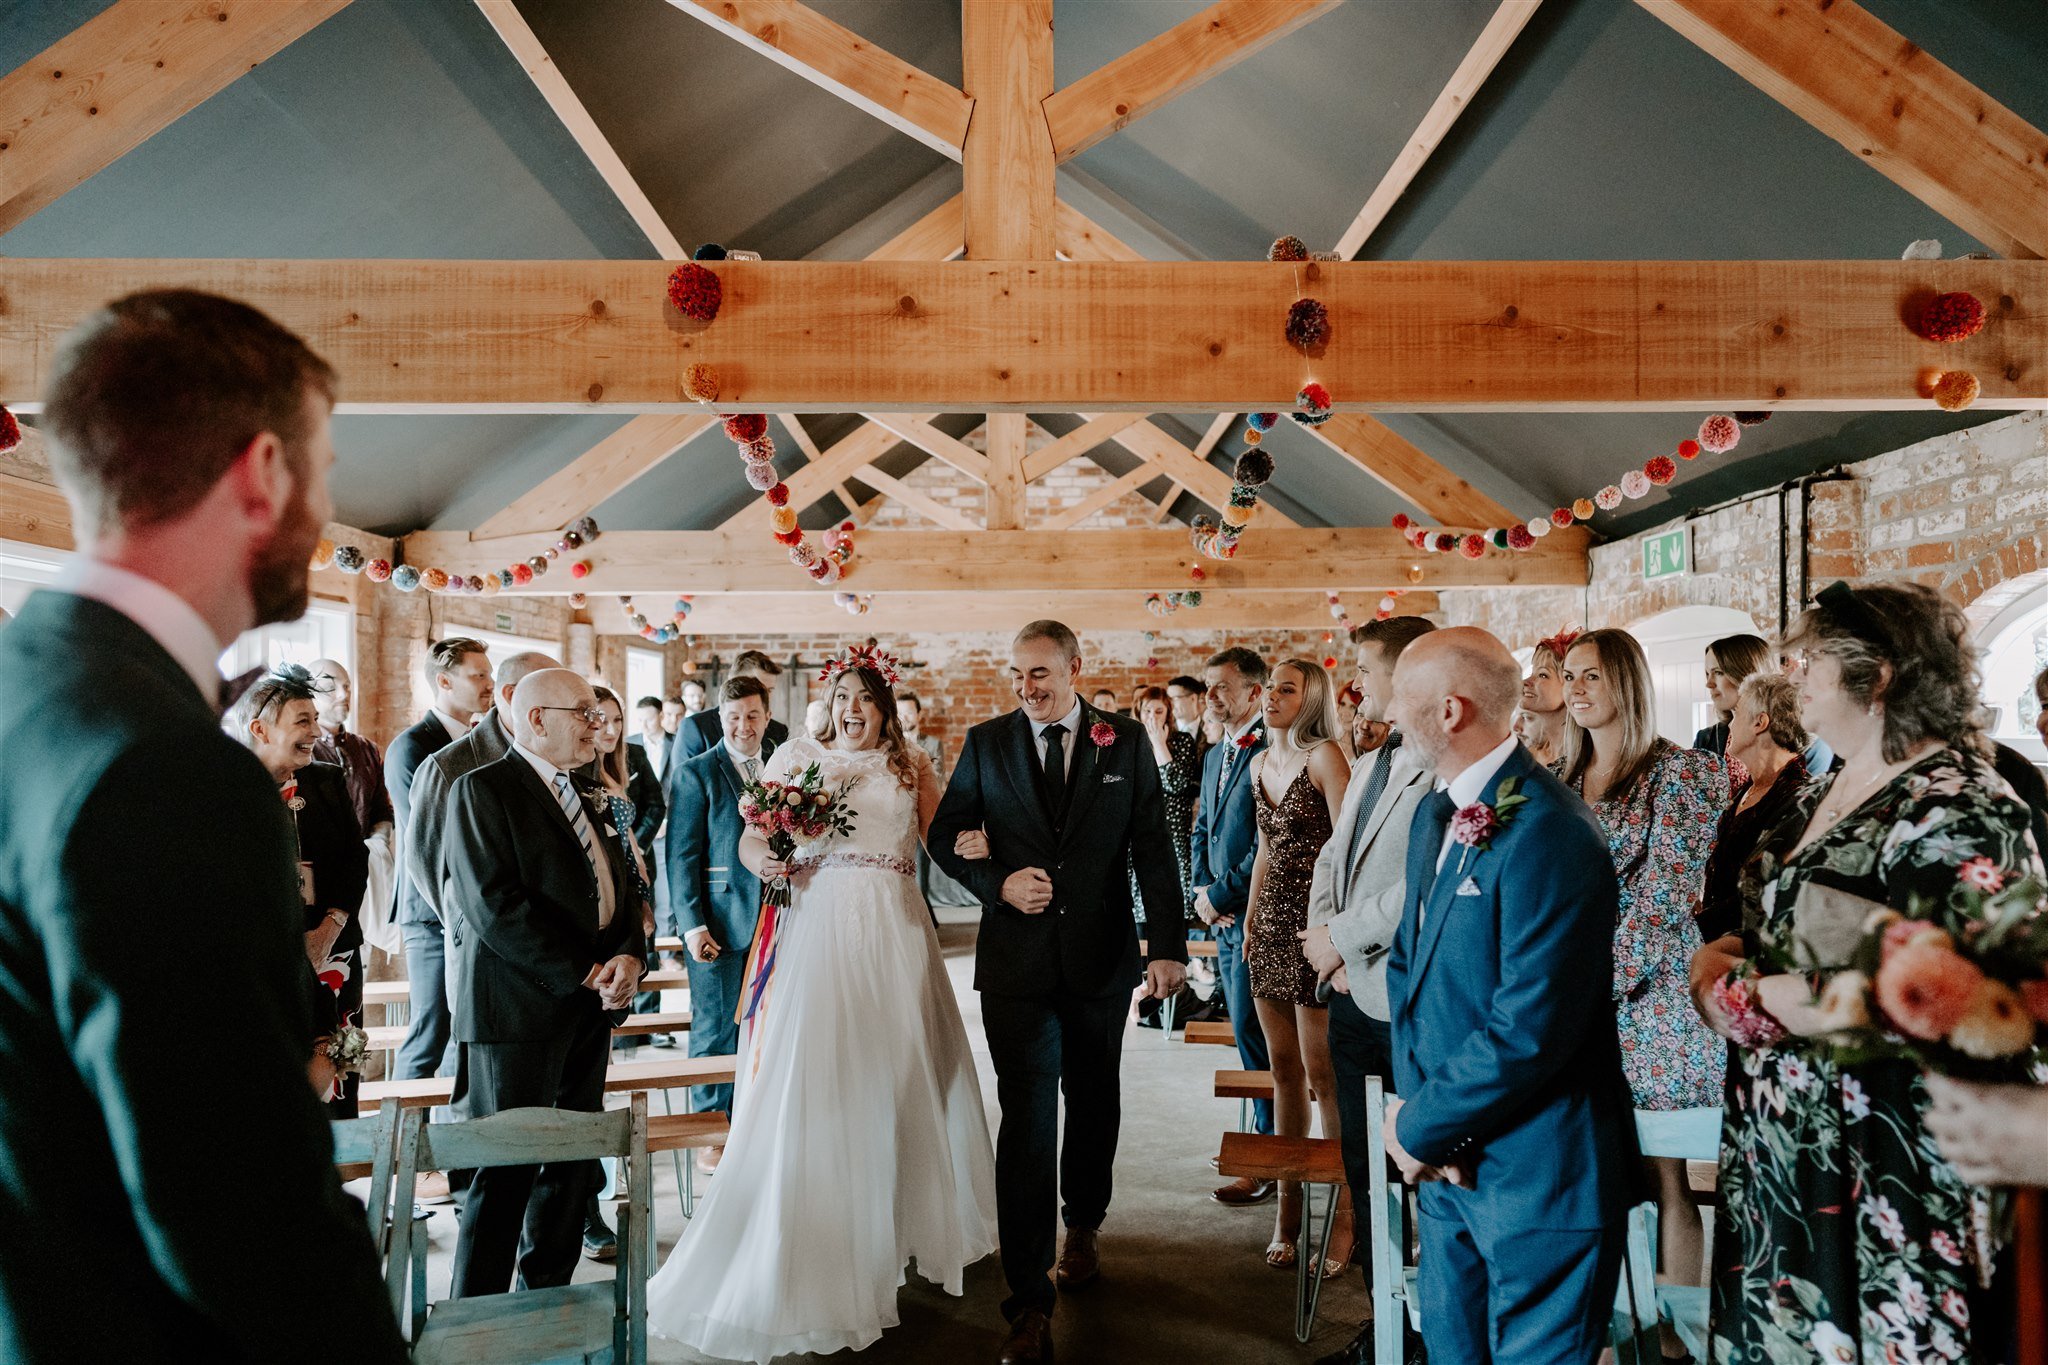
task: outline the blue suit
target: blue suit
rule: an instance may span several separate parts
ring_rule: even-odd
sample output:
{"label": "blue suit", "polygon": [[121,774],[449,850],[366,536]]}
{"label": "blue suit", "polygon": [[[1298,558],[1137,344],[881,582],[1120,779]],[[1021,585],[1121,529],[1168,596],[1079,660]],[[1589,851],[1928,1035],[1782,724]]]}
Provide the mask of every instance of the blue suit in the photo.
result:
{"label": "blue suit", "polygon": [[[669,812],[665,842],[665,889],[669,911],[681,935],[700,927],[709,929],[722,954],[709,963],[688,957],[692,1016],[689,1051],[693,1057],[736,1053],[738,1041],[737,1008],[761,899],[760,880],[739,862],[738,847],[745,828],[738,811],[742,782],[722,741],[706,751],[676,765],[668,774]],[[693,1087],[693,1109],[731,1112],[732,1085]],[[764,744],[760,758],[765,766],[769,748]]]}
{"label": "blue suit", "polygon": [[[1236,924],[1211,930],[1219,945],[1217,965],[1243,1066],[1250,1071],[1270,1069],[1268,1048],[1259,1025],[1243,951],[1243,917],[1247,908],[1251,874],[1257,851],[1258,835],[1254,789],[1247,777],[1252,757],[1266,745],[1264,722],[1258,720],[1249,731],[1254,743],[1243,750],[1228,740],[1212,746],[1204,756],[1198,813],[1190,845],[1191,886],[1197,891],[1205,888],[1217,913],[1236,917]],[[1269,1135],[1273,1130],[1270,1101],[1254,1100],[1255,1131]]]}
{"label": "blue suit", "polygon": [[1480,796],[1489,805],[1508,778],[1526,798],[1484,850],[1453,844],[1437,872],[1449,801],[1424,800],[1410,829],[1406,903],[1388,971],[1397,1088],[1405,1101],[1396,1124],[1402,1146],[1426,1165],[1460,1164],[1474,1174],[1475,1189],[1432,1183],[1423,1187],[1419,1297],[1429,1358],[1468,1365],[1591,1362],[1605,1342],[1639,1162],[1611,999],[1612,947],[1619,892],[1605,837],[1590,809],[1518,745]]}

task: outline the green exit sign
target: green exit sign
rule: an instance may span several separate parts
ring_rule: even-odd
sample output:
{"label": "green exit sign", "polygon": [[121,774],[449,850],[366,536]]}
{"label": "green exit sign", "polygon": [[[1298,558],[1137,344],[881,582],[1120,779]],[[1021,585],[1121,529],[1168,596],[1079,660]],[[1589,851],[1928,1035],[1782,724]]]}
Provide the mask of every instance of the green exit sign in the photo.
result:
{"label": "green exit sign", "polygon": [[510,613],[501,611],[494,614],[494,628],[501,633],[511,633],[514,628],[514,618]]}
{"label": "green exit sign", "polygon": [[1646,538],[1643,542],[1642,577],[1646,580],[1687,573],[1690,567],[1688,527],[1681,526]]}

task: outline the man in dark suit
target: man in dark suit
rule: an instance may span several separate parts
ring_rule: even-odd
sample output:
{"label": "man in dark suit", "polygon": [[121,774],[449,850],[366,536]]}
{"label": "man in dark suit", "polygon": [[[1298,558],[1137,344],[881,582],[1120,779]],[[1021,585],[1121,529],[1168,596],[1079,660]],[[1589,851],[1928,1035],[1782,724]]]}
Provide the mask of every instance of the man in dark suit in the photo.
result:
{"label": "man in dark suit", "polygon": [[[682,764],[670,789],[675,799],[666,836],[666,885],[670,913],[684,936],[691,987],[691,1056],[735,1053],[738,1041],[737,1008],[761,899],[760,880],[739,861],[738,846],[745,829],[737,808],[744,783],[754,779],[773,750],[765,738],[768,717],[766,687],[755,677],[735,676],[723,685],[718,711],[725,736],[719,744]],[[731,1112],[732,1086],[696,1086],[691,1099],[694,1110]],[[700,1159],[700,1165],[714,1170],[718,1160],[715,1148]]]}
{"label": "man in dark suit", "polygon": [[[507,703],[515,740],[510,752],[459,777],[451,788],[442,858],[449,925],[459,1086],[470,1118],[533,1105],[594,1113],[601,1109],[611,1024],[624,1019],[639,977],[645,938],[630,888],[628,854],[574,773],[592,760],[603,714],[588,683],[566,669],[543,669],[526,675]],[[456,1297],[501,1293],[510,1288],[516,1261],[519,1290],[568,1284],[575,1266],[588,1202],[599,1178],[596,1161],[478,1170],[468,1187],[451,1277]]]}
{"label": "man in dark suit", "polygon": [[385,782],[395,815],[397,862],[397,919],[404,943],[410,999],[407,1033],[395,1058],[394,1075],[401,1080],[453,1073],[454,1057],[444,979],[445,937],[440,919],[405,869],[405,859],[415,777],[424,760],[465,735],[478,716],[492,707],[492,684],[486,645],[469,637],[452,636],[430,645],[424,671],[433,699],[433,710],[394,739],[385,760]]}
{"label": "man in dark suit", "polygon": [[656,835],[663,825],[667,812],[663,784],[655,772],[644,747],[637,742],[629,742],[625,745],[628,769],[627,796],[635,808],[633,835],[642,852],[651,862],[654,855]]}
{"label": "man in dark suit", "polygon": [[[722,729],[719,707],[712,707],[686,715],[678,726],[672,746],[668,771],[672,772],[677,764],[708,750],[720,741]],[[772,697],[773,679],[780,676],[783,669],[764,653],[756,650],[745,650],[735,658],[731,677],[752,677],[760,680]],[[765,732],[766,743],[772,748],[787,741],[788,728],[778,720],[770,719]],[[769,709],[772,715],[772,700]]]}
{"label": "man in dark suit", "polygon": [[[1388,1102],[1387,1148],[1409,1182],[1420,1182],[1422,1332],[1431,1361],[1590,1364],[1602,1349],[1614,1300],[1638,1157],[1610,990],[1619,892],[1605,836],[1591,810],[1512,738],[1510,726],[1520,687],[1519,667],[1501,644],[1481,629],[1453,628],[1426,635],[1400,654],[1392,718],[1409,743],[1433,763],[1437,788],[1416,810],[1408,841],[1404,913],[1387,966],[1398,1099]],[[1487,817],[1485,831],[1451,817],[1460,810]]]}
{"label": "man in dark suit", "polygon": [[[1252,998],[1241,919],[1246,909],[1258,839],[1254,787],[1246,778],[1252,759],[1266,744],[1261,704],[1270,669],[1264,660],[1250,648],[1234,647],[1215,654],[1206,667],[1207,707],[1222,726],[1222,739],[1204,754],[1197,818],[1189,847],[1194,911],[1218,942],[1217,968],[1242,1064],[1246,1070],[1269,1070],[1269,1055]],[[1243,1177],[1214,1190],[1212,1198],[1229,1205],[1256,1204],[1272,1196],[1273,1183]],[[1253,1103],[1255,1130],[1269,1135],[1273,1129],[1270,1101],[1258,1100]]]}
{"label": "man in dark suit", "polygon": [[[1133,987],[1158,1000],[1171,998],[1185,980],[1185,924],[1177,861],[1167,831],[1157,766],[1142,725],[1083,705],[1074,689],[1082,668],[1078,640],[1057,620],[1024,626],[1013,642],[1008,676],[1022,709],[970,729],[926,841],[936,860],[980,898],[984,910],[974,972],[1003,1113],[996,1157],[999,1239],[1010,1296],[1002,1308],[1012,1327],[1000,1358],[1006,1365],[1050,1359],[1056,1205],[1064,1191],[1067,1237],[1056,1266],[1061,1288],[1077,1289],[1098,1275],[1097,1232],[1107,1212],[1119,1125],[1121,1041]],[[1149,961],[1141,958],[1132,901],[1132,869],[1143,897]],[[984,830],[988,856],[971,860],[954,852],[960,834]],[[1066,1098],[1065,1145],[1058,1141],[1061,1090]]]}
{"label": "man in dark suit", "polygon": [[[406,1361],[362,1213],[337,1180],[327,1119],[309,1078],[311,1022],[301,904],[288,813],[262,763],[219,730],[217,655],[246,630],[304,612],[310,556],[328,517],[333,371],[297,338],[245,304],[180,289],[133,294],[91,315],[56,351],[42,428],[72,510],[79,551],[56,586],[33,595],[0,637],[0,962],[0,1360],[27,1365],[87,1358],[133,1362]],[[197,1001],[234,1021],[208,1044],[211,1084],[197,1084],[185,1065],[180,1004]],[[254,1190],[266,1208],[260,1239],[223,1233]]]}

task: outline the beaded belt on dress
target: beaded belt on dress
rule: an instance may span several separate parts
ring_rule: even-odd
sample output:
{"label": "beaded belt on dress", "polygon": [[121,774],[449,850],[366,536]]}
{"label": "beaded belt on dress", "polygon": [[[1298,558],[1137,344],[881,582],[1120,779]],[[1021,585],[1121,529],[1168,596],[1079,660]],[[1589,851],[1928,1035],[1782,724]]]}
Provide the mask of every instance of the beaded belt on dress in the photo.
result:
{"label": "beaded belt on dress", "polygon": [[890,871],[915,879],[916,867],[911,860],[891,855],[850,851],[837,851],[820,855],[800,857],[791,861],[791,870],[799,872],[822,868],[841,867],[855,867]]}

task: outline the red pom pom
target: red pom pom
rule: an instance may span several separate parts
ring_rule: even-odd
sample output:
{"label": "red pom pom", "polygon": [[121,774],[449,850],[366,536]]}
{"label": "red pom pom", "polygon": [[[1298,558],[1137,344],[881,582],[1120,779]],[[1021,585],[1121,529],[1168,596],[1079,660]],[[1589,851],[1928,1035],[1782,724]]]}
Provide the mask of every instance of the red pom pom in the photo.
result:
{"label": "red pom pom", "polygon": [[1519,551],[1524,551],[1533,547],[1535,538],[1525,525],[1518,524],[1507,529],[1507,537],[1509,548]]}
{"label": "red pom pom", "polygon": [[1312,411],[1326,411],[1331,407],[1332,401],[1328,390],[1318,382],[1311,381],[1303,386],[1298,395],[1298,402]]}
{"label": "red pom pom", "polygon": [[12,413],[6,407],[0,407],[0,452],[11,451],[21,443],[22,437],[19,423]]}
{"label": "red pom pom", "polygon": [[794,546],[803,539],[803,531],[799,528],[794,528],[790,531],[774,533],[774,538],[777,542],[786,546]]}
{"label": "red pom pom", "polygon": [[591,570],[591,564],[587,561],[578,561],[571,565],[571,574],[573,578],[581,579],[587,576]]}
{"label": "red pom pom", "polygon": [[1701,449],[1699,443],[1695,440],[1689,438],[1683,440],[1678,444],[1677,452],[1680,457],[1687,460],[1691,460],[1697,457]]}
{"label": "red pom pom", "polygon": [[1337,661],[1335,657],[1331,656],[1326,656],[1323,661],[1323,666],[1327,669],[1333,669],[1337,667]]}
{"label": "red pom pom", "polygon": [[723,423],[726,436],[736,444],[743,445],[763,438],[767,431],[767,416],[757,413],[741,413],[727,416]]}
{"label": "red pom pom", "polygon": [[668,283],[668,299],[682,314],[699,321],[708,322],[715,318],[722,302],[722,283],[714,272],[694,262],[684,262],[671,273]]}
{"label": "red pom pom", "polygon": [[1574,517],[1572,509],[1564,507],[1559,507],[1550,514],[1550,520],[1553,526],[1560,528],[1566,528],[1573,524]]}
{"label": "red pom pom", "polygon": [[1486,545],[1485,538],[1477,533],[1469,533],[1459,542],[1458,549],[1463,556],[1469,559],[1478,559],[1484,556]]}
{"label": "red pom pom", "polygon": [[1268,260],[1274,262],[1298,262],[1308,260],[1309,250],[1305,242],[1298,237],[1290,234],[1276,239],[1269,248]]}
{"label": "red pom pom", "polygon": [[1928,340],[1944,343],[1959,342],[1977,334],[1985,324],[1985,307],[1976,297],[1965,291],[1939,294],[1928,303],[1921,314],[1919,332]]}
{"label": "red pom pom", "polygon": [[788,504],[790,494],[786,484],[778,483],[766,491],[766,498],[771,505],[778,507]]}
{"label": "red pom pom", "polygon": [[1393,516],[1391,524],[1396,529],[1405,531],[1412,523],[1411,519],[1406,513],[1398,513]]}
{"label": "red pom pom", "polygon": [[1449,552],[1457,547],[1457,536],[1447,533],[1438,533],[1432,542],[1437,552]]}
{"label": "red pom pom", "polygon": [[535,573],[529,565],[522,563],[511,567],[512,578],[516,585],[526,585],[532,582]]}
{"label": "red pom pom", "polygon": [[1674,479],[1677,468],[1676,464],[1670,457],[1660,455],[1647,460],[1642,470],[1652,484],[1661,486],[1670,484]]}

